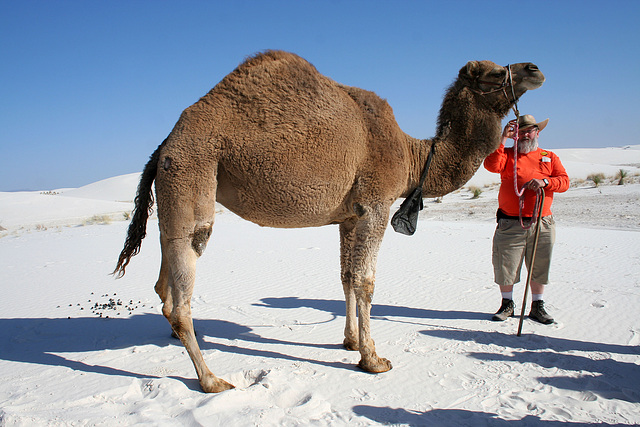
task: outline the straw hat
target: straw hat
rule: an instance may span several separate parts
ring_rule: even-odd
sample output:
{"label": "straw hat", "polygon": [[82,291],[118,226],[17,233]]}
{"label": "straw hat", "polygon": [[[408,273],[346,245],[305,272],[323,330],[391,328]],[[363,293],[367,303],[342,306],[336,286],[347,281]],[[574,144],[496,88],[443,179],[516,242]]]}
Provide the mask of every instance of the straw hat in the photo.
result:
{"label": "straw hat", "polygon": [[548,117],[546,120],[536,123],[534,116],[526,114],[528,115],[519,116],[518,121],[518,125],[519,129],[525,129],[533,126],[537,127],[539,131],[543,130],[549,122]]}

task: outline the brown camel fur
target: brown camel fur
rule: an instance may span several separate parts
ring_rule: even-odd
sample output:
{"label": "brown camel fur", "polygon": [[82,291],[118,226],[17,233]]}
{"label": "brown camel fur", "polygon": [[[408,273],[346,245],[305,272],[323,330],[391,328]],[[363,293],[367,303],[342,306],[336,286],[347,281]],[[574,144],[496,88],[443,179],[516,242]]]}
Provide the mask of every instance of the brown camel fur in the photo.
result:
{"label": "brown camel fur", "polygon": [[[289,52],[269,51],[247,59],[200,100],[185,110],[167,139],[157,149],[143,170],[127,239],[114,273],[123,275],[131,257],[139,252],[153,198],[151,186],[155,179],[162,257],[159,277],[155,288],[163,303],[163,313],[186,348],[194,364],[203,391],[218,392],[234,387],[216,376],[207,368],[195,337],[190,307],[197,258],[203,253],[213,227],[216,200],[239,216],[263,226],[284,228],[313,227],[339,223],[342,280],[346,301],[345,348],[361,352],[360,368],[370,372],[383,372],[392,368],[388,360],[377,356],[370,332],[370,313],[377,256],[394,200],[407,196],[416,185],[432,143],[437,147],[424,187],[424,197],[442,196],[462,186],[475,173],[485,157],[499,147],[501,122],[517,99],[528,90],[540,87],[545,76],[531,63],[514,64],[509,69],[487,61],[472,61],[464,66],[444,97],[434,140],[419,140],[402,133],[387,102],[372,92],[339,84],[318,72],[309,62]],[[513,86],[502,87],[512,80]]]}

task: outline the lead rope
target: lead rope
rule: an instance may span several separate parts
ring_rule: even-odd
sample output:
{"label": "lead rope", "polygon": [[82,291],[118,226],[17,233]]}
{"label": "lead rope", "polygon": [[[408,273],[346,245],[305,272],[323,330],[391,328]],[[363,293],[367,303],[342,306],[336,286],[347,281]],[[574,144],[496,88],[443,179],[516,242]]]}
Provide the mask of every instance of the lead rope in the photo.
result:
{"label": "lead rope", "polygon": [[[518,188],[517,178],[518,174],[517,175],[518,139],[518,135],[519,127],[518,122],[520,117],[513,85],[510,64],[507,65],[509,84],[511,88],[512,96],[514,101],[513,110],[516,116],[516,119],[514,129],[514,145],[513,149],[514,153],[514,169],[513,173],[514,177],[514,189],[516,194],[519,198],[519,218],[520,224],[523,229],[528,229],[536,223],[538,215],[539,198],[543,190],[541,189],[536,190],[536,196],[533,213],[531,219],[528,224],[524,224],[522,213],[524,206],[524,194],[525,190],[523,186],[522,190]],[[508,100],[508,98],[505,87],[503,89],[504,93]]]}
{"label": "lead rope", "polygon": [[[528,271],[523,298],[519,323],[517,332],[517,336],[520,337],[522,329],[524,317],[525,309],[527,302],[527,297],[531,282],[538,243],[541,223],[541,213],[540,213],[540,218],[537,218],[535,230],[534,235],[534,240],[532,252],[531,256],[527,270]],[[541,192],[540,205],[540,211],[542,212],[544,204],[545,198],[544,192]],[[538,200],[536,198],[536,206]]]}

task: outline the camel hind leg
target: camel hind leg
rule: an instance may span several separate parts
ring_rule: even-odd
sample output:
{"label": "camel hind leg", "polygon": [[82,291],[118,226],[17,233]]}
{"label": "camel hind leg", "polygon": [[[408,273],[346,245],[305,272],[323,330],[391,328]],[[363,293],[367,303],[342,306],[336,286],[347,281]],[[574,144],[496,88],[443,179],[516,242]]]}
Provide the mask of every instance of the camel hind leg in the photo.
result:
{"label": "camel hind leg", "polygon": [[188,353],[194,365],[202,389],[206,392],[219,392],[233,388],[231,384],[215,376],[206,365],[196,338],[193,324],[190,304],[194,287],[197,255],[190,238],[170,240],[161,239],[162,244],[163,260],[159,278],[156,287],[156,291],[163,301],[163,313],[168,320],[174,332],[181,341]]}
{"label": "camel hind leg", "polygon": [[[175,335],[181,340],[193,363],[202,389],[206,392],[218,392],[233,388],[231,384],[215,376],[206,365],[195,335],[190,304],[195,284],[196,262],[204,251],[211,234],[215,215],[215,193],[216,189],[215,168],[211,168],[210,177],[187,187],[176,186],[174,180],[182,177],[168,174],[163,176],[164,169],[156,181],[162,262],[159,276],[155,289],[163,303],[163,314],[168,320]],[[188,192],[183,189],[188,188]]]}

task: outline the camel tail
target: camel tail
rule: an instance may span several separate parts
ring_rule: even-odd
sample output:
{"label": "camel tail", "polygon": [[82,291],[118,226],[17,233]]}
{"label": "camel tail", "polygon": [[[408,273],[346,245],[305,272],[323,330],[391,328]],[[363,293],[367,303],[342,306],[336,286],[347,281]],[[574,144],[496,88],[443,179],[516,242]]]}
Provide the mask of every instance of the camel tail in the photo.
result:
{"label": "camel tail", "polygon": [[146,228],[148,217],[153,211],[154,198],[153,196],[152,185],[156,177],[158,162],[162,145],[160,145],[151,156],[142,173],[134,202],[135,206],[123,249],[119,256],[116,268],[112,274],[119,278],[125,276],[125,268],[129,263],[131,258],[139,253],[142,242],[146,235]]}

